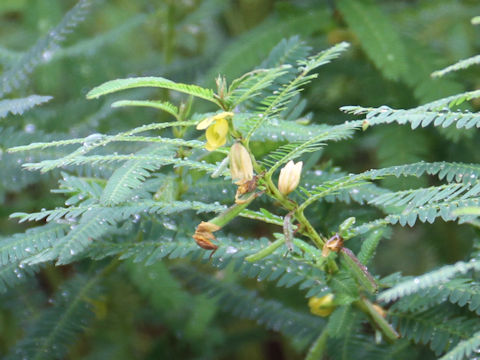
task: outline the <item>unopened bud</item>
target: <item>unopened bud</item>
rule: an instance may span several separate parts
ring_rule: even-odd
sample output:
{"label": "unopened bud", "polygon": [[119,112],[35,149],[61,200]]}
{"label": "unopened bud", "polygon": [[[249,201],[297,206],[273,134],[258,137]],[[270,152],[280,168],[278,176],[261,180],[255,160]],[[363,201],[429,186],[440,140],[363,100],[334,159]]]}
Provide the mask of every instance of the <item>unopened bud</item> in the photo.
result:
{"label": "unopened bud", "polygon": [[292,192],[298,186],[300,179],[301,172],[303,164],[301,161],[295,164],[291,159],[285,166],[281,169],[279,177],[278,186],[279,191],[285,196]]}
{"label": "unopened bud", "polygon": [[367,130],[370,124],[368,120],[364,120],[362,123],[362,130],[365,131]]}
{"label": "unopened bud", "polygon": [[229,155],[230,161],[230,170],[232,179],[239,185],[243,184],[253,179],[253,167],[250,155],[244,146],[237,142],[231,146]]}
{"label": "unopened bud", "polygon": [[310,298],[308,303],[311,313],[323,317],[325,317],[331,314],[335,308],[333,301],[334,299],[334,295],[330,293],[322,297],[314,297]]}

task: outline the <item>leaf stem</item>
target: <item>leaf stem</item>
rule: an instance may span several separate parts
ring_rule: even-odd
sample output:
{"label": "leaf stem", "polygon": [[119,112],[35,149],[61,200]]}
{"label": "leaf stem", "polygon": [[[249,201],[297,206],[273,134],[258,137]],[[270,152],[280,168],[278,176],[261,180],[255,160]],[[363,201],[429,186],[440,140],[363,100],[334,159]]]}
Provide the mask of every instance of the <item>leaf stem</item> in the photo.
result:
{"label": "leaf stem", "polygon": [[281,238],[271,243],[265,248],[254,254],[250,255],[245,258],[246,261],[253,262],[258,261],[266,257],[271,254],[282,245],[285,243],[285,239]]}

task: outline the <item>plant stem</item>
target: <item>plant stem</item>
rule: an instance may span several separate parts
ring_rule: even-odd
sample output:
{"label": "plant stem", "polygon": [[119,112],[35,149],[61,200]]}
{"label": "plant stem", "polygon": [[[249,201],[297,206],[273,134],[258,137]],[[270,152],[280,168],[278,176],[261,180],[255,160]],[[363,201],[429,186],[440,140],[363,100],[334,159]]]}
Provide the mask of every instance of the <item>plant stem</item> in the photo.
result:
{"label": "plant stem", "polygon": [[262,259],[266,257],[272,253],[282,245],[285,243],[285,239],[283,238],[275,241],[265,248],[258,252],[254,254],[248,256],[244,259],[250,262],[254,262]]}
{"label": "plant stem", "polygon": [[385,319],[374,307],[372,303],[367,299],[362,297],[354,303],[364,312],[368,314],[371,318],[376,326],[383,334],[389,341],[397,340],[400,336],[396,331]]}
{"label": "plant stem", "polygon": [[[296,219],[300,224],[302,228],[301,233],[310,238],[319,249],[322,249],[326,241],[314,228],[304,214],[303,209],[299,208],[297,203],[289,199],[281,193],[272,181],[271,174],[267,172],[263,177],[263,180],[265,187],[266,194],[278,202],[285,209],[293,213]],[[248,139],[243,141],[243,144],[249,153],[251,158],[254,170],[259,174],[263,172],[264,170],[256,161],[254,156],[249,148]],[[337,268],[336,264],[331,264],[332,261],[328,261],[328,265],[331,271],[336,271]]]}
{"label": "plant stem", "polygon": [[306,357],[305,356],[305,360],[314,360],[321,359],[326,349],[326,347],[328,335],[327,327],[324,328],[324,329],[310,347]]}
{"label": "plant stem", "polygon": [[220,227],[224,226],[232,220],[243,210],[258,196],[262,193],[253,193],[244,203],[240,204],[235,204],[230,207],[225,211],[213,219],[208,222],[216,225]]}

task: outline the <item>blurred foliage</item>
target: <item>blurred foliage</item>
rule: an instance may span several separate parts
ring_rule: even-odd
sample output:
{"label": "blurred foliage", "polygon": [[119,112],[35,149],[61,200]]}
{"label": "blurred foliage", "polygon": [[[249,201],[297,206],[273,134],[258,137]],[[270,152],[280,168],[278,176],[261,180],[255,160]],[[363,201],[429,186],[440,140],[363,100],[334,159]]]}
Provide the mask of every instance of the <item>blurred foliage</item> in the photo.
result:
{"label": "blurred foliage", "polygon": [[[303,91],[302,121],[315,125],[337,125],[353,117],[338,110],[343,105],[382,106],[405,110],[447,96],[479,88],[478,65],[435,79],[429,74],[480,52],[479,28],[471,25],[471,17],[480,14],[480,4],[475,0],[399,1],[314,0],[286,1],[264,0],[191,0],[138,1],[118,0],[1,0],[0,5],[0,68],[2,101],[27,97],[34,94],[53,98],[31,110],[27,108],[3,115],[0,110],[0,225],[2,238],[25,230],[30,226],[7,218],[12,212],[34,212],[63,205],[64,200],[48,190],[56,188],[60,170],[47,174],[25,171],[20,165],[65,156],[72,148],[50,148],[38,153],[7,153],[8,148],[35,142],[87,137],[94,133],[113,134],[149,123],[171,121],[171,115],[148,108],[113,108],[109,105],[125,96],[116,94],[93,101],[85,99],[86,92],[107,80],[137,76],[160,76],[179,82],[213,88],[216,75],[223,74],[229,82],[260,65],[279,41],[297,35],[316,52],[345,40],[353,45],[340,59],[319,70],[319,77]],[[79,359],[300,359],[326,321],[308,314],[307,298],[295,288],[278,288],[274,284],[241,278],[230,266],[214,270],[208,261],[192,266],[190,260],[170,258],[147,265],[135,258],[111,264],[86,260],[58,267],[51,264],[38,268],[35,276],[20,272],[14,275],[25,282],[8,290],[0,297],[0,356],[18,360],[40,345],[28,341],[30,335],[49,349],[34,358],[49,358],[51,347],[58,358]],[[372,169],[424,161],[480,163],[480,137],[477,131],[435,127],[416,129],[391,124],[373,128],[348,140],[328,145],[320,156],[308,158],[311,171],[330,173],[356,173]],[[418,275],[436,267],[468,258],[479,232],[472,226],[440,221],[433,224],[418,224],[413,228],[394,225],[388,239],[381,243],[371,267],[382,277],[398,271],[406,275]],[[133,227],[141,243],[143,234],[155,232],[160,238],[175,237],[176,232],[194,233],[190,218],[174,214],[158,219],[151,215],[118,229],[119,238]],[[314,226],[329,234],[347,216],[367,217],[374,211],[358,204],[347,207],[331,202],[321,202],[308,209]],[[340,344],[337,338],[328,344],[334,359],[349,359],[350,350],[365,358],[392,358],[382,345],[375,350],[372,327],[363,334],[351,333],[351,341]],[[243,301],[244,308],[253,304],[265,312],[281,303],[289,307],[288,315],[312,331],[299,339],[288,324],[265,323],[257,314],[243,312],[233,306]],[[177,191],[187,199],[198,200],[198,189],[212,202],[226,199],[218,196],[218,185],[202,183],[202,179],[185,177],[186,187]],[[376,183],[393,191],[438,185],[435,178],[390,177]],[[187,96],[163,89],[144,88],[128,91],[129,99],[159,98],[177,104],[190,102]],[[424,341],[402,341],[395,346],[412,360],[436,358]],[[231,225],[233,233],[247,237],[271,236],[273,227],[241,220]],[[93,169],[80,165],[78,175],[101,186],[116,167],[107,163]],[[43,338],[41,323],[60,318],[71,323],[66,335],[51,333],[51,338]],[[194,113],[215,111],[213,104],[197,101],[192,104]],[[479,111],[478,98],[459,106],[462,111]],[[63,26],[62,22],[74,6],[83,7]],[[273,144],[261,143],[256,152],[273,150]],[[176,188],[175,180],[164,177],[161,183]],[[218,302],[205,295],[211,287],[218,296]],[[350,244],[355,253],[361,248],[361,241]],[[233,199],[234,190],[224,189]],[[353,317],[352,323],[366,320]],[[345,324],[346,333],[354,326]],[[5,266],[0,272],[13,271]]]}

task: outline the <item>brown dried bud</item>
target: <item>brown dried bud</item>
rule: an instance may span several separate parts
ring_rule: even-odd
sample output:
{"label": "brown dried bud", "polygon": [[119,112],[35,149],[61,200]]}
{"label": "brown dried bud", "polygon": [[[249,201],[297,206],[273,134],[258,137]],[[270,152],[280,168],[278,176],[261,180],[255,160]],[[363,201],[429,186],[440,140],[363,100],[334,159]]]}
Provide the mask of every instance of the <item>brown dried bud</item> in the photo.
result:
{"label": "brown dried bud", "polygon": [[251,193],[256,190],[257,186],[257,177],[252,178],[254,179],[239,184],[235,197],[235,203],[238,204],[242,204],[250,200],[250,196],[246,197],[246,199],[243,195]]}
{"label": "brown dried bud", "polygon": [[192,236],[197,244],[199,246],[204,249],[209,250],[213,250],[209,257],[211,257],[218,248],[218,246],[211,242],[216,239],[212,232],[218,231],[220,228],[219,226],[208,222],[201,222],[197,227],[194,235]]}
{"label": "brown dried bud", "polygon": [[324,257],[328,256],[331,251],[337,252],[341,250],[343,246],[343,238],[337,233],[329,239],[324,245],[322,251],[322,256]]}

